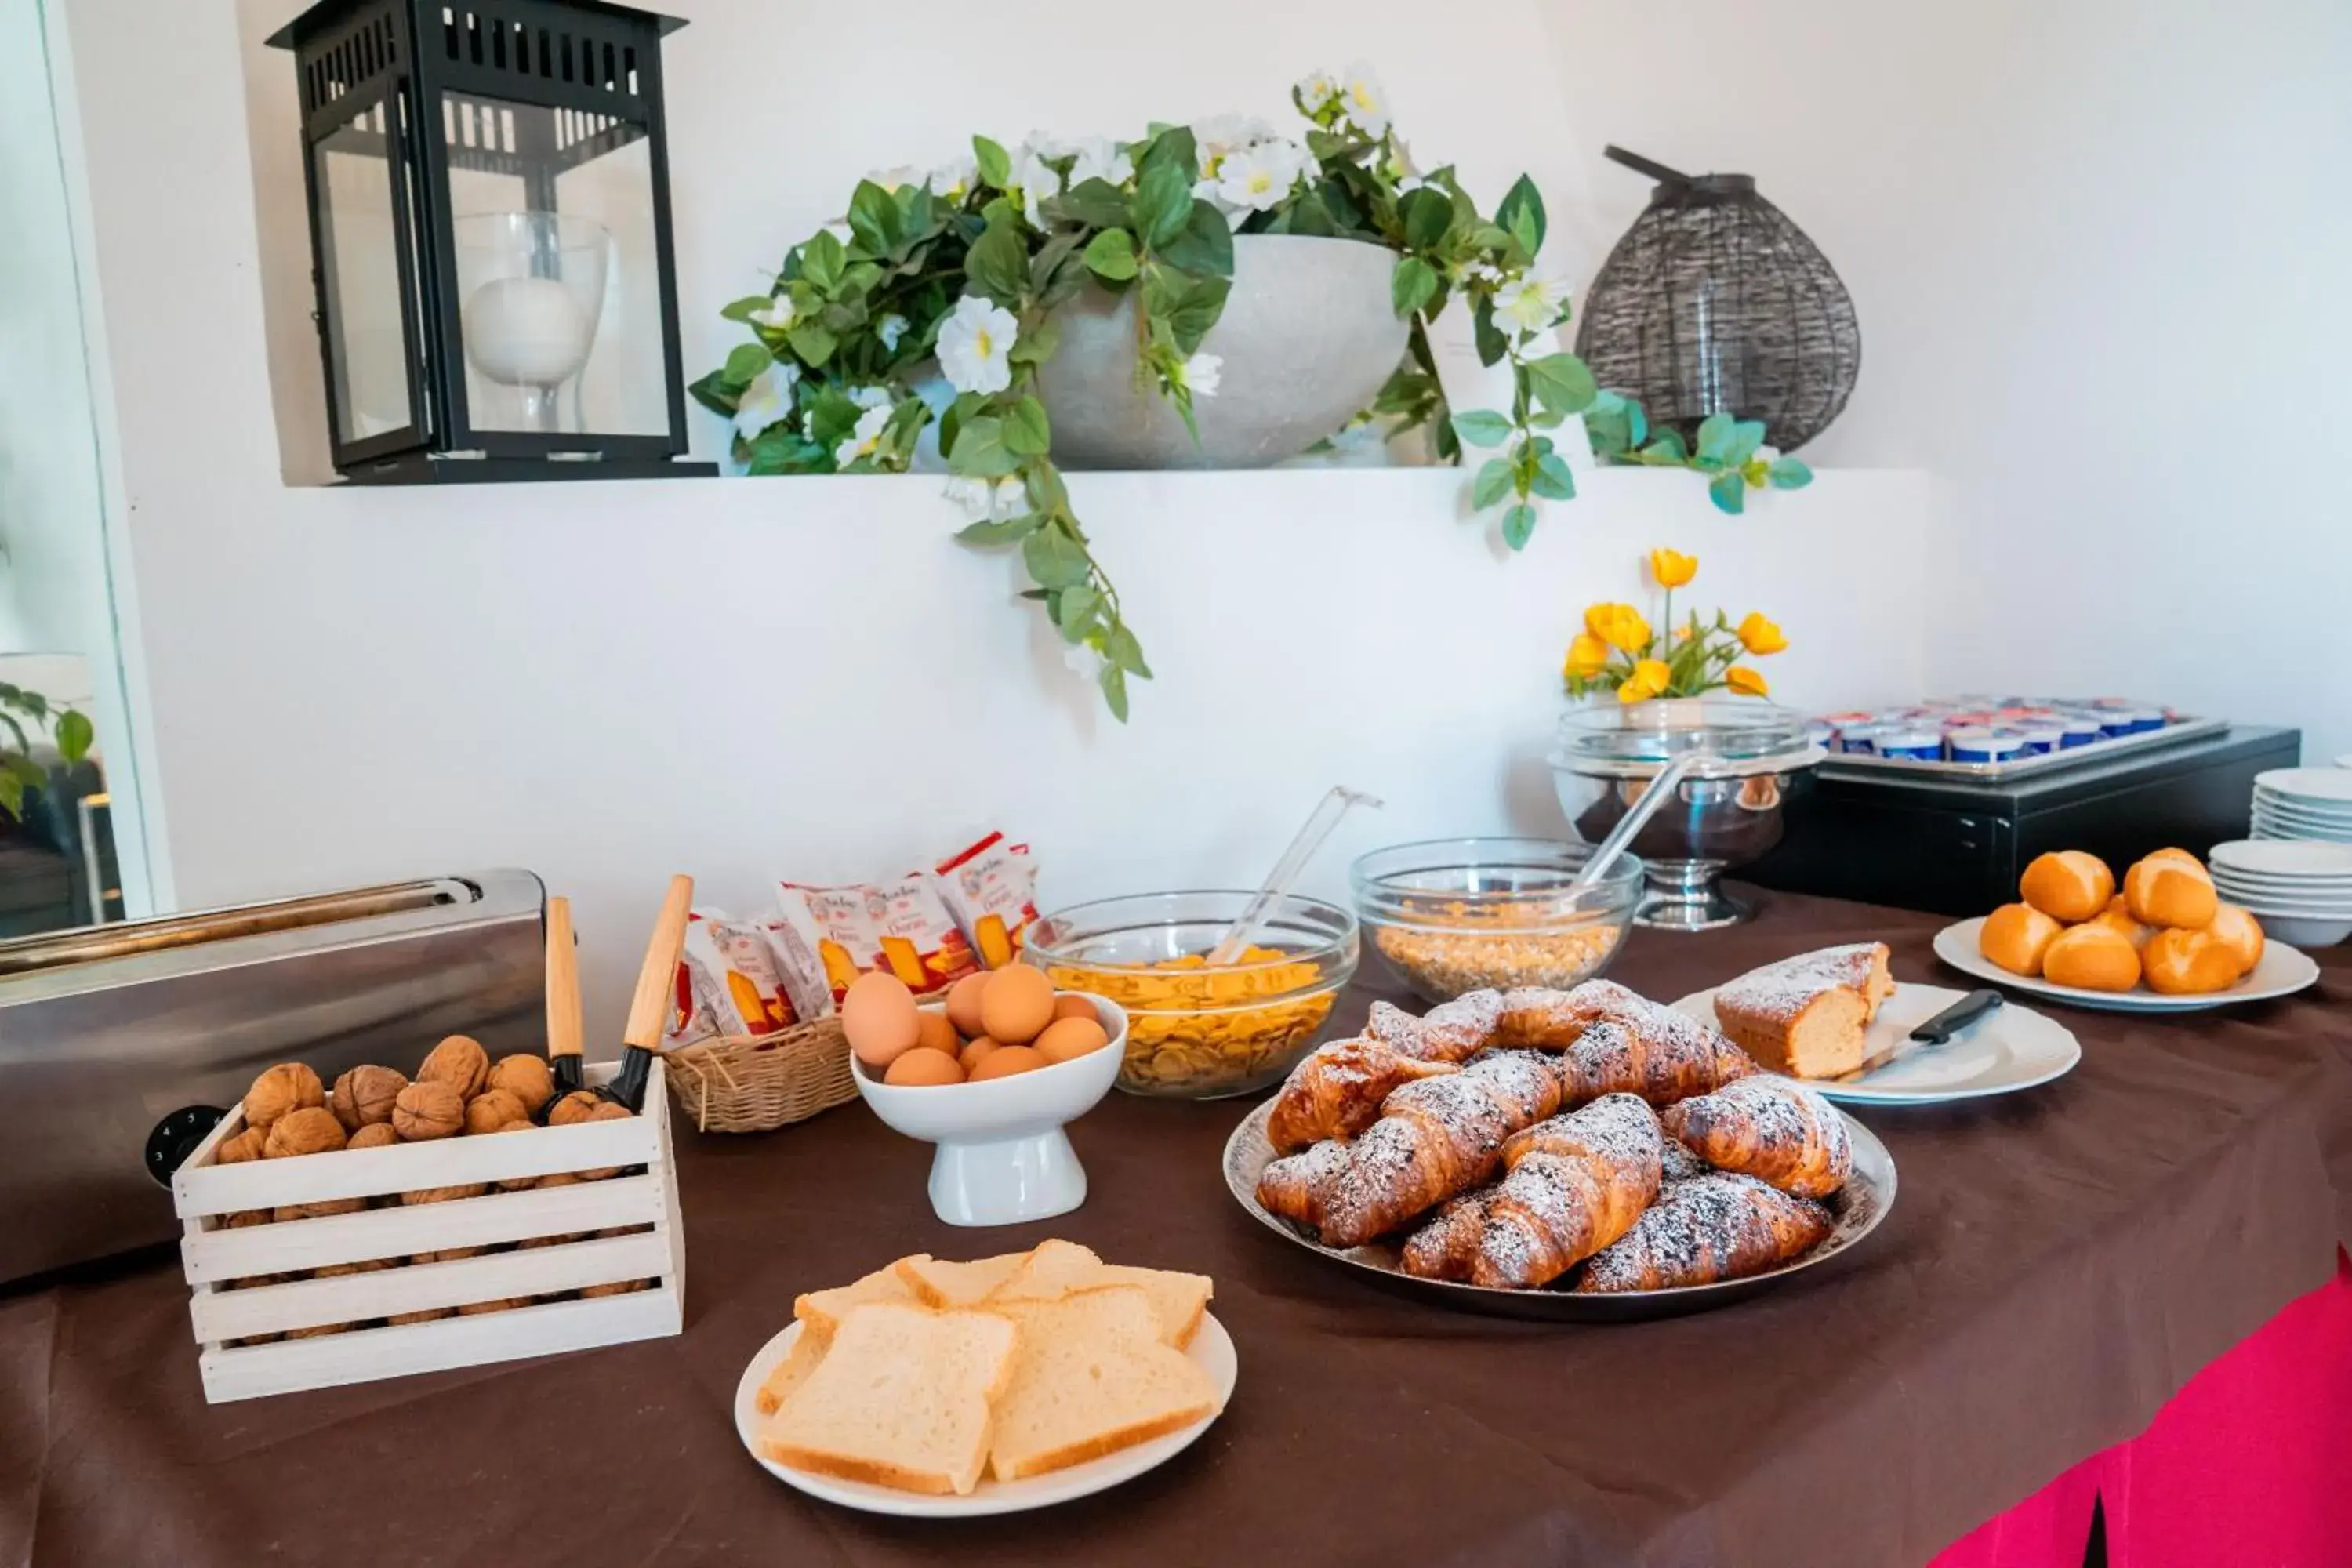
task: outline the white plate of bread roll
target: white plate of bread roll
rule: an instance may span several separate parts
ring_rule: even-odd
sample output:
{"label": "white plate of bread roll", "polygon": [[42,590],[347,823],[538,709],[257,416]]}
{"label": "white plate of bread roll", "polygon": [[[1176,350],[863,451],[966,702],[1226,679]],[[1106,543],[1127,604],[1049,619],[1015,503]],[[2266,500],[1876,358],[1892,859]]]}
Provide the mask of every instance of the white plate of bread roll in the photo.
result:
{"label": "white plate of bread roll", "polygon": [[1362,1035],[1320,1046],[1229,1138],[1223,1163],[1230,1190],[1247,1212],[1286,1239],[1386,1287],[1454,1309],[1551,1321],[1619,1321],[1669,1316],[1728,1304],[1851,1249],[1886,1215],[1895,1194],[1895,1165],[1880,1141],[1804,1084],[1763,1070],[1717,1029],[1605,980],[1573,988],[1472,992],[1417,1017],[1376,1003]]}
{"label": "white plate of bread roll", "polygon": [[2099,858],[2082,851],[2058,851],[2038,857],[2021,875],[2019,901],[1944,929],[1934,941],[1936,953],[1955,969],[2017,990],[2089,1009],[2134,1012],[2187,1012],[2284,997],[2315,983],[2319,967],[2302,951],[2268,938],[2257,917],[2221,898],[2204,864],[2188,851],[2167,847],[2132,863],[2120,879]]}

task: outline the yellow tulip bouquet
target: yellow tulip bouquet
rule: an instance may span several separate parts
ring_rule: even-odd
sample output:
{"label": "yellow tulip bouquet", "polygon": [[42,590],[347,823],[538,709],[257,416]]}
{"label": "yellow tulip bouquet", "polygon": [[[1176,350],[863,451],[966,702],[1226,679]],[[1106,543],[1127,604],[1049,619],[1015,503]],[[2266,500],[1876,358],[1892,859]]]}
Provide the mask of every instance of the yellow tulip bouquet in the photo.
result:
{"label": "yellow tulip bouquet", "polygon": [[1769,656],[1790,646],[1780,626],[1759,612],[1751,612],[1735,625],[1719,607],[1709,623],[1693,610],[1679,626],[1675,620],[1673,592],[1695,580],[1697,558],[1662,547],[1649,552],[1648,573],[1665,595],[1660,630],[1655,632],[1639,610],[1627,604],[1598,603],[1586,608],[1583,629],[1571,641],[1561,671],[1570,694],[1580,698],[1596,691],[1613,690],[1620,703],[1631,704],[1657,698],[1688,698],[1720,689],[1759,698],[1769,696],[1769,683],[1758,670],[1738,661],[1745,656]]}

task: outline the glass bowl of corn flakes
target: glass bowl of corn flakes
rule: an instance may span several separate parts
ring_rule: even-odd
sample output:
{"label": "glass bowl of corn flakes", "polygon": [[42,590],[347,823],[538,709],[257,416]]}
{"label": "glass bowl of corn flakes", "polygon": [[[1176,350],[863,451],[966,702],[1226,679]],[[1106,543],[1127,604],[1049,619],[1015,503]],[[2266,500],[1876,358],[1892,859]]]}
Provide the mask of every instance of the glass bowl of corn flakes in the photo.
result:
{"label": "glass bowl of corn flakes", "polygon": [[1425,1000],[1442,1002],[1475,989],[1534,986],[1565,989],[1601,973],[1615,957],[1639,904],[1643,871],[1637,858],[1624,854],[1591,888],[1570,889],[1591,849],[1586,845],[1545,839],[1491,837],[1431,841],[1394,846],[1360,858],[1350,870],[1358,915],[1371,948],[1398,980]]}
{"label": "glass bowl of corn flakes", "polygon": [[1117,1087],[1138,1095],[1207,1099],[1249,1094],[1280,1080],[1317,1042],[1360,957],[1358,921],[1341,907],[1294,894],[1279,901],[1235,963],[1211,967],[1204,959],[1254,895],[1244,890],[1200,890],[1103,900],[1058,910],[1033,923],[1025,936],[1027,960],[1045,968],[1059,989],[1090,992],[1119,1003],[1129,1016],[1129,1035]]}

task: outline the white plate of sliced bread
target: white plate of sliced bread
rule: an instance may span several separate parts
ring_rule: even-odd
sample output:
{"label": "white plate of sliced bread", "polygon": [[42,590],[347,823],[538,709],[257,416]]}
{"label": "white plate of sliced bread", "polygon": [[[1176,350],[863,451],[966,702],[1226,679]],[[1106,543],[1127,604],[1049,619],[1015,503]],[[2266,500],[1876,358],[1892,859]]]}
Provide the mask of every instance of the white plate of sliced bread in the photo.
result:
{"label": "white plate of sliced bread", "polygon": [[[1853,1076],[1805,1078],[1801,1081],[1828,1100],[1856,1105],[1927,1105],[2024,1090],[2061,1078],[2081,1061],[2082,1048],[2074,1035],[2046,1016],[2011,1002],[2000,1006],[1946,1044],[1928,1046],[1907,1039],[1911,1030],[1967,997],[1969,993],[1917,983],[1897,983],[1878,1000],[1872,1016],[1848,1019],[1845,1027],[1860,1027],[1860,1048],[1853,1061],[1882,1063]],[[1720,1024],[1713,989],[1675,1002],[1676,1009],[1705,1023]],[[1750,1047],[1769,1067],[1769,1048]]]}
{"label": "white plate of sliced bread", "polygon": [[968,1517],[1042,1508],[1103,1490],[1163,1464],[1201,1436],[1232,1397],[1238,1364],[1231,1337],[1206,1308],[1213,1286],[1206,1277],[1106,1264],[1083,1246],[1051,1240],[1028,1252],[957,1264],[918,1254],[841,1288],[805,1294],[795,1302],[795,1321],[760,1349],[740,1380],[733,1408],[740,1439],[763,1468],[799,1490],[845,1507],[906,1517]]}

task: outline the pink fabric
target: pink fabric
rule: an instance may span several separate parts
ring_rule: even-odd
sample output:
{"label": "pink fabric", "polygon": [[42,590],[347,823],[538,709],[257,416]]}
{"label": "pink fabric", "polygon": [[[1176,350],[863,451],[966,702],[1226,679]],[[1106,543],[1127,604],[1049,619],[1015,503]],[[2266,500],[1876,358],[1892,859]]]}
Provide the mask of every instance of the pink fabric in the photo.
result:
{"label": "pink fabric", "polygon": [[2082,1568],[2095,1500],[2104,1498],[2109,1568],[2206,1568],[2223,1563],[2278,1568],[2337,1568],[2352,1558],[2352,1260],[2339,1250],[2336,1279],[2290,1305],[2259,1331],[2202,1371],[2165,1406],[2145,1434],[2080,1463],[2024,1502],[1987,1522],[1937,1555],[1931,1568]]}

